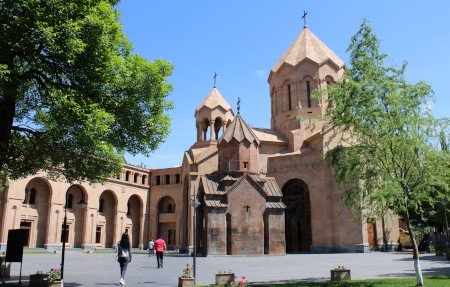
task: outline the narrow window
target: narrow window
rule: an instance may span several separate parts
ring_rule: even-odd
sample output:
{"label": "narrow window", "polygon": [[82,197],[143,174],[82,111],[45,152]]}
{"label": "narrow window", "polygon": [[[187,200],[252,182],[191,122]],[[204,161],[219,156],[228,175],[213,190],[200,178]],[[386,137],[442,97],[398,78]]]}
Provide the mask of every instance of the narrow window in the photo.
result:
{"label": "narrow window", "polygon": [[143,174],[141,182],[143,185],[147,183],[146,182],[147,177],[148,176],[144,175]]}
{"label": "narrow window", "polygon": [[98,212],[100,212],[100,213],[104,212],[104,200],[101,198],[99,201],[99,207]]}
{"label": "narrow window", "polygon": [[291,92],[291,86],[289,85],[287,86],[288,90],[288,96],[289,110],[293,109],[292,108]]}
{"label": "narrow window", "polygon": [[96,243],[99,244],[101,243],[101,235],[102,231],[101,233],[102,228],[101,226],[97,226],[96,229]]}
{"label": "narrow window", "polygon": [[134,183],[137,183],[138,182],[138,178],[139,174],[137,173],[135,173],[134,176]]}
{"label": "narrow window", "polygon": [[165,184],[170,184],[170,175],[165,175]]}
{"label": "narrow window", "polygon": [[129,181],[130,175],[130,171],[127,171],[125,177],[125,181]]}
{"label": "narrow window", "polygon": [[180,174],[176,174],[175,177],[176,184],[179,184],[180,182]]}
{"label": "narrow window", "polygon": [[155,181],[156,181],[155,185],[160,185],[161,184],[160,180],[160,176],[155,176]]}
{"label": "narrow window", "polygon": [[36,198],[37,192],[35,188],[32,188],[30,192],[29,199],[29,204],[34,204],[32,205],[36,204]]}
{"label": "narrow window", "polygon": [[310,85],[310,81],[308,81],[306,82],[307,86],[307,94],[308,104],[308,108],[311,108],[311,92]]}

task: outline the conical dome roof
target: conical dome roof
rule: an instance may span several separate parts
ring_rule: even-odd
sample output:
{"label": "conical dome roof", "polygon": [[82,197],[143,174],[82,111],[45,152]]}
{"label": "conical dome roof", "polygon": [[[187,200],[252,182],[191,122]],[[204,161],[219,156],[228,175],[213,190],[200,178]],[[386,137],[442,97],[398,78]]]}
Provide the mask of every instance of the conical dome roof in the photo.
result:
{"label": "conical dome roof", "polygon": [[218,141],[219,145],[224,139],[226,142],[230,142],[233,138],[240,142],[245,139],[246,139],[251,143],[255,141],[259,146],[260,142],[260,141],[256,135],[239,114],[238,114],[225,131]]}
{"label": "conical dome roof", "polygon": [[305,25],[303,30],[278,61],[272,68],[271,72],[276,73],[283,63],[286,63],[290,65],[295,66],[304,60],[307,59],[318,64],[320,66],[329,60],[333,64],[339,69],[345,66],[343,61],[330,49],[318,38],[310,31],[306,25]]}
{"label": "conical dome roof", "polygon": [[206,107],[212,110],[216,109],[217,107],[221,107],[226,112],[230,111],[233,116],[234,116],[234,114],[230,106],[215,86],[212,90],[206,97],[198,106],[196,109],[195,115],[193,116],[196,116],[199,111],[203,108]]}

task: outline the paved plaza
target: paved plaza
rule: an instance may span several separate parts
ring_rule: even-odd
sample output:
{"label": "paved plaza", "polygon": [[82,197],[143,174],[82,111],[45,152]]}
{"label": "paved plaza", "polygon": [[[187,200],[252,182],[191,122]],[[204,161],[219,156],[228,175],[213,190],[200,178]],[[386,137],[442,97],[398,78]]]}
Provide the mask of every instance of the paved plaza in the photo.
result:
{"label": "paved plaza", "polygon": [[[351,269],[352,279],[382,278],[395,277],[414,277],[414,270],[412,254],[408,252],[398,253],[370,252],[372,253],[310,254],[291,254],[284,256],[232,257],[228,256],[218,257],[196,257],[196,284],[209,285],[215,283],[215,273],[219,270],[232,270],[237,277],[245,276],[249,283],[278,283],[300,281],[326,281],[330,279],[330,269],[342,265]],[[118,286],[119,276],[119,264],[114,260],[115,253],[95,252],[91,254],[75,249],[66,250],[64,275],[65,287],[92,286]],[[156,269],[156,257],[150,257],[146,254],[134,254],[126,276],[126,286],[177,286],[178,278],[187,263],[192,264],[194,257],[171,254],[167,254],[164,259],[164,269]],[[41,270],[45,272],[53,268],[59,268],[61,260],[61,254],[25,252],[23,257],[22,272],[22,286],[28,286],[29,275]],[[431,253],[423,253],[420,262],[424,276],[437,275],[450,275],[450,261],[446,261],[445,256],[436,256]],[[12,263],[11,270],[11,278],[6,282],[18,282],[20,273],[20,263]]]}

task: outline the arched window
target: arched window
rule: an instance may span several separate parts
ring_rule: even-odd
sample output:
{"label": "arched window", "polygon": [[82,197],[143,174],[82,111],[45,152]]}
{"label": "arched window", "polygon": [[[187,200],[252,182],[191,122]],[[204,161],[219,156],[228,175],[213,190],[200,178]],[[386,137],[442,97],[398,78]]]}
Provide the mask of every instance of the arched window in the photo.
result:
{"label": "arched window", "polygon": [[32,205],[36,204],[36,196],[37,192],[35,188],[31,188],[30,193],[29,200],[29,204],[34,204]]}
{"label": "arched window", "polygon": [[103,212],[104,210],[104,202],[103,198],[100,198],[99,203],[99,207],[98,212]]}
{"label": "arched window", "polygon": [[287,85],[288,99],[288,110],[292,110],[292,100],[291,89],[291,85]]}

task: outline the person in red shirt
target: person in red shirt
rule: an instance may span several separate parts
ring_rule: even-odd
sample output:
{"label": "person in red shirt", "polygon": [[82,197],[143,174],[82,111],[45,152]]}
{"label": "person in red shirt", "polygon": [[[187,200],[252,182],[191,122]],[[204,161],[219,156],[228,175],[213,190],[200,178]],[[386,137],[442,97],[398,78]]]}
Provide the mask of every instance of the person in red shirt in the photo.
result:
{"label": "person in red shirt", "polygon": [[157,264],[157,268],[163,268],[163,256],[164,252],[166,249],[166,245],[165,241],[160,237],[162,236],[158,236],[157,240],[155,240],[154,245],[155,252],[156,254]]}

